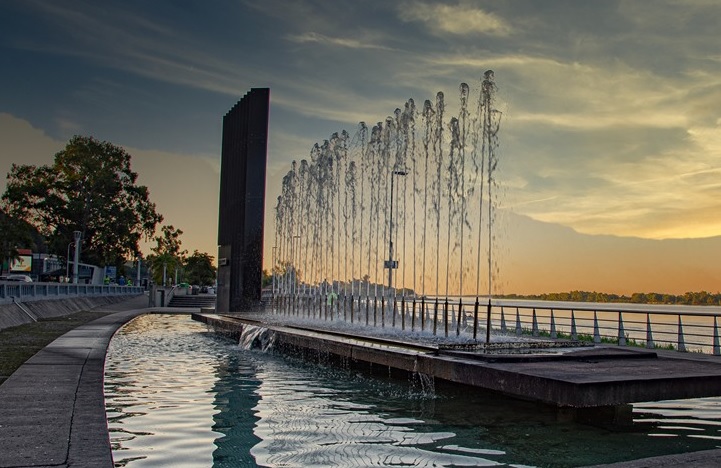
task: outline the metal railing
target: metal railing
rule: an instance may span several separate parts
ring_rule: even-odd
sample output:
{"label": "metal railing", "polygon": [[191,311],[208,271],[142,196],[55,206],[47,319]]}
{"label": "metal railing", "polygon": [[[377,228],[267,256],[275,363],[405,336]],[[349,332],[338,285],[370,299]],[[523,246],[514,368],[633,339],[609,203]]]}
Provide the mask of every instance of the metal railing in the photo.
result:
{"label": "metal railing", "polygon": [[586,341],[608,344],[721,355],[718,321],[721,316],[721,307],[641,304],[601,303],[570,303],[492,299],[490,309],[487,298],[464,297],[442,298],[332,296],[319,294],[297,294],[293,295],[276,295],[272,300],[273,311],[278,314],[313,320],[340,321],[373,327],[388,327],[446,337],[455,336],[485,342],[487,329],[492,330],[491,339],[497,334]]}
{"label": "metal railing", "polygon": [[144,289],[139,286],[101,285],[76,284],[64,283],[44,283],[4,282],[0,284],[0,302],[25,301],[55,299],[82,296],[138,295],[143,293]]}

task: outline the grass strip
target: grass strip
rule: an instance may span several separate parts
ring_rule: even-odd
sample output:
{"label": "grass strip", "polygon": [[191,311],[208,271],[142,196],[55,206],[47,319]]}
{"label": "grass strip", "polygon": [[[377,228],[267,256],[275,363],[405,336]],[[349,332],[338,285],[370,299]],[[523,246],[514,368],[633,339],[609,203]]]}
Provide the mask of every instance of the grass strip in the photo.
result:
{"label": "grass strip", "polygon": [[31,357],[50,343],[67,332],[98,318],[108,315],[108,312],[86,311],[81,311],[76,313],[59,317],[42,319],[37,322],[25,324],[0,330],[0,385],[9,378],[12,373]]}

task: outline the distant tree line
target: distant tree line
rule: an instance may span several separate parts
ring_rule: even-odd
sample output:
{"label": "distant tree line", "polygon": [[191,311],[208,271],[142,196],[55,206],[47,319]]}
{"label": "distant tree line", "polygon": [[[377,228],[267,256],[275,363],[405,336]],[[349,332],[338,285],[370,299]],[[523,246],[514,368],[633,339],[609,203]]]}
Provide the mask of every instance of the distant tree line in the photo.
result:
{"label": "distant tree line", "polygon": [[618,303],[659,304],[698,305],[721,305],[721,293],[710,293],[706,291],[694,292],[687,292],[681,295],[666,294],[653,292],[649,293],[644,293],[640,292],[634,293],[629,296],[596,292],[582,291],[573,290],[569,292],[547,293],[535,295],[524,295],[512,294],[500,296],[500,297],[510,299],[521,299],[555,301],[585,302]]}

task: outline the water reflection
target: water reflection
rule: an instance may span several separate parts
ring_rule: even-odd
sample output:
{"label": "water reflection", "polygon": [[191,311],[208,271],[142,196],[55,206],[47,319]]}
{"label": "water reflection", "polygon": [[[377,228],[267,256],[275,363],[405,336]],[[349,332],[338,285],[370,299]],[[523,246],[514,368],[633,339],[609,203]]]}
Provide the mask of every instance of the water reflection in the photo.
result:
{"label": "water reflection", "polygon": [[122,330],[112,341],[106,366],[106,398],[116,466],[207,466],[226,467],[249,466],[293,467],[316,466],[580,466],[717,447],[721,414],[719,398],[635,405],[633,426],[623,433],[558,420],[555,410],[546,406],[504,398],[495,394],[438,382],[434,394],[418,379],[405,380],[389,379],[387,369],[374,368],[374,375],[354,369],[342,369],[271,353],[242,350],[186,317],[148,316],[137,319],[144,322]]}

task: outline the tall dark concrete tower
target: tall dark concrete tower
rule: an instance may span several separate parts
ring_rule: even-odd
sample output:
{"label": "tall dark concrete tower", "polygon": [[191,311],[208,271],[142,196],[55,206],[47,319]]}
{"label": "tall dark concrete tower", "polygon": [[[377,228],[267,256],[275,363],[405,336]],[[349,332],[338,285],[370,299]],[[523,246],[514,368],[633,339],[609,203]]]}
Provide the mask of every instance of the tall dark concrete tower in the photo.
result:
{"label": "tall dark concrete tower", "polygon": [[252,88],[223,118],[222,151],[220,185],[218,245],[218,284],[216,310],[220,312],[233,312],[246,310],[259,303],[261,295],[264,222],[269,104],[270,92],[269,88]]}

